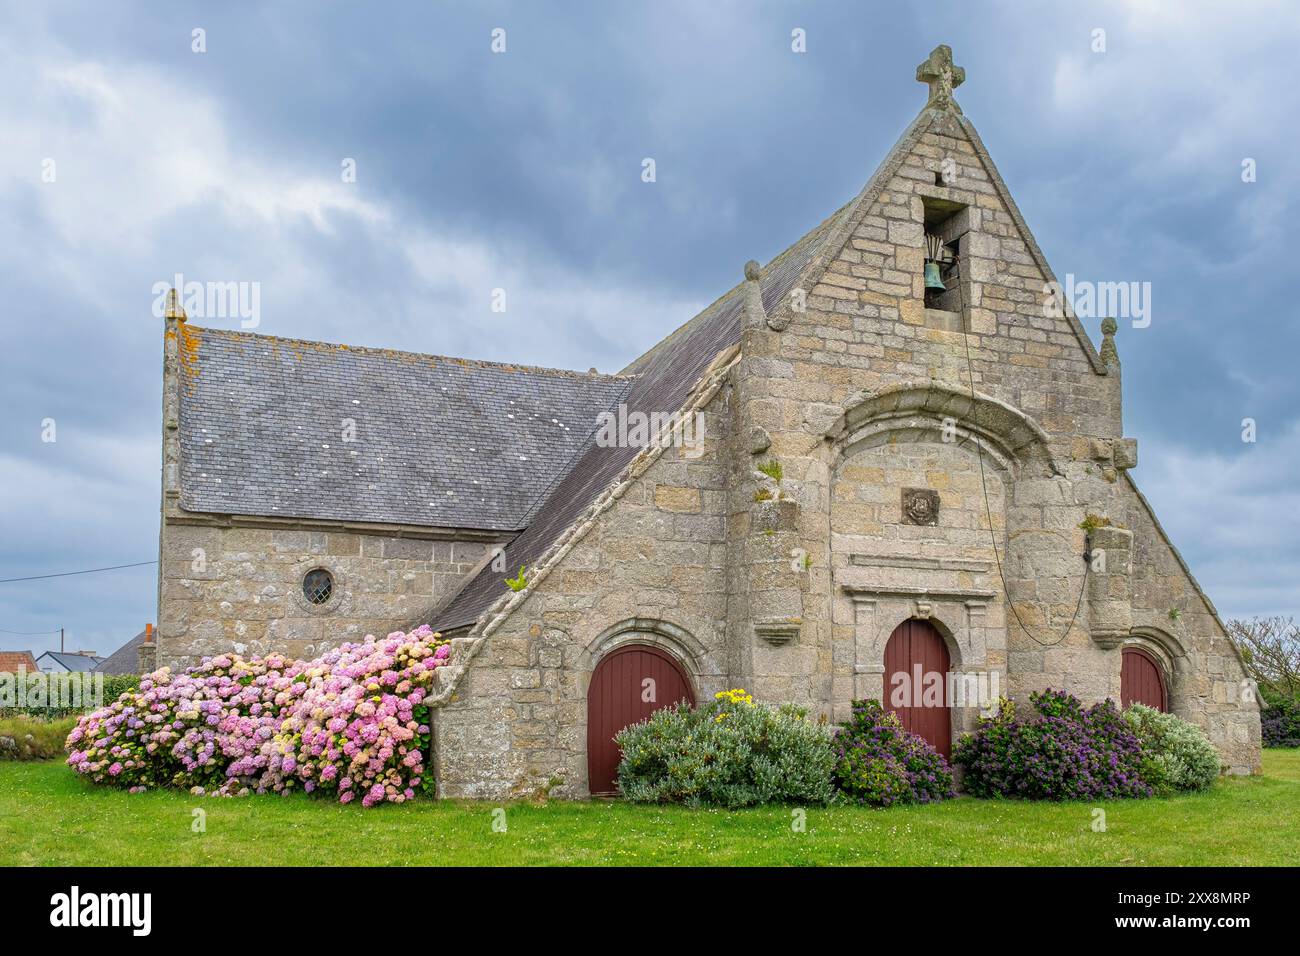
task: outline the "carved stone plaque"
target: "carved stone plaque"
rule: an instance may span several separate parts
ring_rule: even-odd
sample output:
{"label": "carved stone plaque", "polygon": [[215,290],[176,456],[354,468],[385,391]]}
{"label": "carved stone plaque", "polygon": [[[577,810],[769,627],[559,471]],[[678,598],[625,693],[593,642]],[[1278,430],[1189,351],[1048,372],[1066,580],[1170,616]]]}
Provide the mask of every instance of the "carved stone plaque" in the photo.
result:
{"label": "carved stone plaque", "polygon": [[939,509],[939,495],[937,491],[927,489],[903,488],[901,494],[903,522],[915,525],[930,526],[937,525]]}

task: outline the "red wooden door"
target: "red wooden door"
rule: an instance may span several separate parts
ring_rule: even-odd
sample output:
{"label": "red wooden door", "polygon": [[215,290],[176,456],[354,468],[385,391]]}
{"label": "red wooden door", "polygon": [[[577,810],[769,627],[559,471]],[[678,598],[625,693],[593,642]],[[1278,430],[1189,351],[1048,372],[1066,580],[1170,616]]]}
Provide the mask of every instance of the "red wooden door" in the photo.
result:
{"label": "red wooden door", "polygon": [[673,705],[684,699],[693,705],[695,698],[690,683],[680,665],[666,652],[648,645],[630,645],[620,648],[603,658],[596,667],[589,686],[587,736],[589,788],[592,795],[616,793],[616,773],[621,754],[613,736],[625,727],[649,717],[656,710]]}
{"label": "red wooden door", "polygon": [[908,731],[922,737],[947,759],[951,756],[951,719],[947,699],[948,673],[951,659],[945,642],[933,625],[923,620],[908,620],[900,624],[893,632],[885,648],[884,660],[885,678],[882,703],[886,709],[897,714]]}
{"label": "red wooden door", "polygon": [[1125,707],[1137,702],[1162,711],[1167,711],[1167,698],[1161,669],[1155,658],[1148,652],[1139,648],[1129,647],[1122,650],[1121,679],[1121,705]]}

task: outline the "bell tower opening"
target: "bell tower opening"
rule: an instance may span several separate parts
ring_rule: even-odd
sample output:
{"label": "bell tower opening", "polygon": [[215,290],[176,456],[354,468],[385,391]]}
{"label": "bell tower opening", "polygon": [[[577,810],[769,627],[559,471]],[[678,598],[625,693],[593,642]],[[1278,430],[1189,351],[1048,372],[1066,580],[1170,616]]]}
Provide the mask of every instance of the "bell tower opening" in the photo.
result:
{"label": "bell tower opening", "polygon": [[[924,215],[925,262],[924,269],[925,309],[955,314],[961,319],[963,300],[959,283],[963,280],[962,263],[965,252],[965,238],[970,230],[969,207],[961,203],[934,197],[922,196]],[[964,320],[957,323],[958,330],[964,327]],[[941,322],[938,326],[945,327],[952,322]]]}

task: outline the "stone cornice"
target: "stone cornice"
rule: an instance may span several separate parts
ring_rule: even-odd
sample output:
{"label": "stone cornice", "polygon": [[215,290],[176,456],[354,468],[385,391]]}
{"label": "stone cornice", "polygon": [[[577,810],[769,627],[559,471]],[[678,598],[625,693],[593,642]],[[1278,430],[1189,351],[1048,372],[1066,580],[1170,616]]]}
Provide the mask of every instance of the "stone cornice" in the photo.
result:
{"label": "stone cornice", "polygon": [[856,584],[847,582],[840,585],[841,590],[854,599],[871,599],[885,597],[900,597],[927,600],[974,602],[988,602],[998,597],[998,592],[993,590],[943,587],[922,587]]}
{"label": "stone cornice", "polygon": [[183,525],[225,528],[258,528],[280,530],[294,530],[360,534],[380,536],[479,542],[500,542],[510,539],[516,532],[501,532],[467,529],[318,519],[187,512],[178,510],[165,515],[167,525]]}
{"label": "stone cornice", "polygon": [[965,571],[979,573],[988,573],[992,568],[992,562],[982,560],[951,558],[932,558],[915,556],[868,554],[855,553],[850,555],[850,565],[861,567],[886,567],[910,569],[924,569],[946,571]]}

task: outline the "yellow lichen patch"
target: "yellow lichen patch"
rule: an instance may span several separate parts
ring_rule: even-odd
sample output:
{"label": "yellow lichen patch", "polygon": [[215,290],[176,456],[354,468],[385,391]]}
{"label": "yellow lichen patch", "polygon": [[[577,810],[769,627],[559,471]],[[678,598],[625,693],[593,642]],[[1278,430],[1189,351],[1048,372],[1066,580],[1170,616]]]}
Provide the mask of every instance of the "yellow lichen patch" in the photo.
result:
{"label": "yellow lichen patch", "polygon": [[186,377],[188,387],[193,388],[193,379],[198,375],[198,357],[202,339],[201,330],[186,323],[176,323],[179,334],[177,353],[179,370]]}

